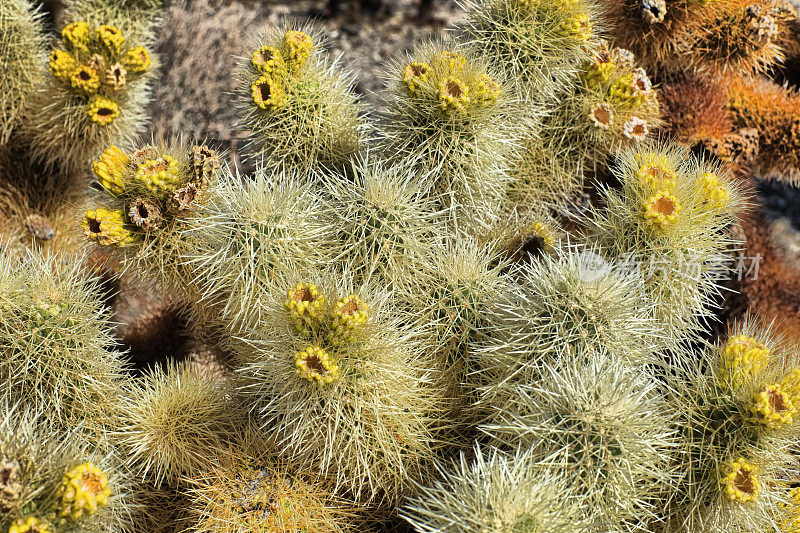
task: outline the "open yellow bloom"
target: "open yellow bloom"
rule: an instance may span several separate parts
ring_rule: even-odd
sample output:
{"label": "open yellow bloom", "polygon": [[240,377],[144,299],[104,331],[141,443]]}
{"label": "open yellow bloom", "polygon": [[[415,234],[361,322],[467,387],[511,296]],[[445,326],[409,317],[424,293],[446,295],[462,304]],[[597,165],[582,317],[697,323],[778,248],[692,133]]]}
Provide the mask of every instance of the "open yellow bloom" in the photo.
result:
{"label": "open yellow bloom", "polygon": [[772,429],[778,429],[793,422],[793,416],[798,410],[792,401],[790,393],[782,388],[780,384],[773,384],[771,385],[763,385],[761,390],[756,393],[754,404],[751,408],[759,421],[766,426]]}
{"label": "open yellow bloom", "polygon": [[70,516],[73,520],[78,520],[86,514],[92,515],[101,507],[107,506],[111,491],[108,484],[107,475],[91,463],[87,462],[73,468],[64,475],[60,489],[62,508],[62,516]]}
{"label": "open yellow bloom", "polygon": [[742,384],[747,378],[756,376],[768,363],[770,351],[765,345],[755,338],[742,335],[735,335],[728,339],[723,348],[721,374],[724,379],[730,379],[737,384]]}
{"label": "open yellow bloom", "polygon": [[466,58],[457,52],[441,51],[434,56],[434,61],[437,65],[446,67],[451,73],[459,72],[466,66]]}
{"label": "open yellow bloom", "polygon": [[100,80],[95,69],[89,66],[81,65],[74,70],[70,78],[70,83],[72,88],[87,95],[94,94],[99,88],[100,84]]}
{"label": "open yellow bloom", "polygon": [[700,179],[700,191],[701,197],[712,210],[722,210],[726,208],[730,201],[730,192],[721,180],[715,174],[707,172],[702,175]]}
{"label": "open yellow bloom", "polygon": [[27,517],[15,520],[11,525],[7,533],[53,533],[53,531],[46,522],[40,520],[33,516],[27,516]]}
{"label": "open yellow bloom", "polygon": [[277,79],[266,75],[261,77],[253,83],[251,87],[253,100],[259,108],[266,110],[270,110],[278,108],[282,106],[286,103],[286,97],[282,83]]}
{"label": "open yellow bloom", "polygon": [[309,59],[314,46],[312,39],[308,34],[300,31],[288,31],[284,37],[282,48],[285,61],[290,68],[295,71],[303,67]]}
{"label": "open yellow bloom", "polygon": [[448,77],[441,80],[439,87],[439,101],[442,108],[446,110],[452,110],[463,111],[470,102],[469,89],[465,83],[454,77]]}
{"label": "open yellow bloom", "polygon": [[319,320],[321,314],[325,308],[325,298],[314,284],[310,283],[302,283],[297,285],[287,293],[287,298],[284,303],[284,308],[288,311],[295,326],[299,331],[305,326],[311,326],[314,322]]}
{"label": "open yellow bloom", "polygon": [[119,54],[124,41],[124,37],[120,31],[116,27],[108,25],[100,25],[96,31],[98,39],[109,52],[115,55]]}
{"label": "open yellow bloom", "polygon": [[419,90],[420,85],[426,81],[430,67],[427,63],[415,61],[405,66],[403,70],[402,81],[406,86],[411,94],[417,94]]}
{"label": "open yellow bloom", "polygon": [[102,125],[109,125],[113,120],[119,116],[119,106],[113,101],[103,97],[95,96],[91,102],[87,105],[87,113],[92,121]]}
{"label": "open yellow bloom", "polygon": [[254,51],[252,55],[251,62],[254,68],[265,74],[275,74],[279,75],[284,73],[286,69],[285,62],[281,53],[277,48],[265,45]]}
{"label": "open yellow bloom", "polygon": [[645,203],[645,218],[651,225],[656,226],[663,230],[674,224],[677,219],[677,215],[682,211],[682,207],[675,196],[665,191],[661,190],[651,197]]}
{"label": "open yellow bloom", "polygon": [[761,490],[761,485],[756,472],[756,467],[748,462],[742,457],[725,465],[723,471],[723,475],[720,481],[725,496],[731,500],[741,503],[745,503],[756,500]]}
{"label": "open yellow bloom", "polygon": [[118,210],[109,210],[102,208],[96,208],[98,209],[86,211],[83,221],[81,225],[87,238],[104,246],[124,246],[133,243],[136,237],[127,229],[123,213]]}
{"label": "open yellow bloom", "polygon": [[89,25],[84,21],[76,21],[78,22],[73,22],[64,27],[62,31],[62,37],[63,41],[66,45],[71,46],[76,49],[84,50],[88,50],[89,38]]}
{"label": "open yellow bloom", "polygon": [[49,67],[52,74],[57,78],[65,82],[69,80],[77,67],[77,62],[69,53],[63,50],[53,49],[50,54],[50,58]]}
{"label": "open yellow bloom", "polygon": [[333,382],[339,375],[339,367],[324,349],[316,346],[309,346],[307,349],[297,353],[295,359],[295,365],[301,377],[318,384],[328,384]]}
{"label": "open yellow bloom", "polygon": [[147,160],[139,164],[134,178],[141,182],[146,186],[148,190],[154,193],[170,193],[174,191],[180,183],[179,163],[176,159],[169,155],[164,154],[159,158]]}
{"label": "open yellow bloom", "polygon": [[151,59],[148,50],[142,46],[137,46],[126,53],[122,59],[122,63],[129,71],[137,73],[146,71],[151,65]]}
{"label": "open yellow bloom", "polygon": [[130,158],[119,148],[112,145],[105,150],[98,160],[92,163],[92,171],[99,180],[102,186],[107,190],[113,194],[120,194],[124,191],[125,185],[123,179],[125,170],[130,162]]}
{"label": "open yellow bloom", "polygon": [[642,154],[636,159],[641,161],[641,165],[637,172],[637,177],[641,183],[657,190],[672,190],[676,186],[677,180],[677,176],[675,172],[671,167],[666,157],[658,154]]}

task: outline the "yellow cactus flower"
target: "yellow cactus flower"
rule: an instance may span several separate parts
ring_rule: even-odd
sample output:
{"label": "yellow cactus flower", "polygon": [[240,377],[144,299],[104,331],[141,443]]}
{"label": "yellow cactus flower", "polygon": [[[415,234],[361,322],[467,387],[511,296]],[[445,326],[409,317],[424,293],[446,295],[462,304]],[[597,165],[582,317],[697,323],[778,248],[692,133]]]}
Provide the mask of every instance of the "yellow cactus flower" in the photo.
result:
{"label": "yellow cactus flower", "polygon": [[107,505],[111,492],[106,474],[90,462],[86,462],[73,468],[64,475],[60,489],[62,507],[61,516],[68,516],[77,521],[86,514],[93,515],[99,508]]}
{"label": "yellow cactus flower", "polygon": [[346,340],[350,338],[355,328],[365,323],[368,317],[366,304],[353,294],[344,298],[340,298],[337,302],[332,313],[332,323],[334,335],[340,339]]}
{"label": "yellow cactus flower", "polygon": [[139,164],[135,175],[135,179],[143,183],[150,192],[157,193],[172,193],[180,184],[179,161],[169,155],[164,154],[160,157],[147,160]]}
{"label": "yellow cactus flower", "polygon": [[282,47],[283,55],[286,63],[294,72],[304,66],[308,60],[314,47],[313,39],[307,34],[300,31],[288,31],[284,36]]}
{"label": "yellow cactus flower", "polygon": [[497,101],[501,94],[501,88],[495,79],[485,74],[483,74],[475,84],[474,98],[478,105],[488,105]]}
{"label": "yellow cactus flower", "polygon": [[131,244],[135,242],[136,236],[127,229],[123,212],[119,210],[109,210],[102,208],[96,208],[98,209],[86,211],[84,218],[81,225],[87,238],[92,241],[104,246],[123,246]]}
{"label": "yellow cactus flower", "polygon": [[67,82],[75,71],[77,64],[76,60],[67,52],[63,50],[53,49],[50,54],[50,58],[49,67],[52,74],[57,78],[65,82]]}
{"label": "yellow cactus flower", "polygon": [[151,67],[151,60],[149,52],[142,46],[137,46],[126,53],[122,59],[122,64],[130,71],[136,73],[144,72]]}
{"label": "yellow cactus flower", "polygon": [[94,68],[85,65],[81,65],[75,69],[70,78],[70,83],[72,88],[87,95],[93,95],[99,88],[100,84],[100,80]]}
{"label": "yellow cactus flower", "polygon": [[637,172],[637,178],[642,184],[657,190],[670,190],[674,189],[677,183],[677,175],[665,157],[657,154],[645,154],[640,158],[636,158],[641,160],[640,166]]}
{"label": "yellow cactus flower", "polygon": [[88,24],[84,21],[76,21],[78,22],[73,22],[64,27],[62,31],[62,37],[64,44],[80,50],[88,51],[89,37],[90,32]]}
{"label": "yellow cactus flower", "polygon": [[757,499],[761,489],[761,484],[757,476],[756,467],[748,462],[743,457],[727,463],[723,469],[723,474],[720,481],[725,496],[731,500],[740,503],[746,503]]}
{"label": "yellow cactus flower", "polygon": [[7,533],[54,533],[47,523],[33,516],[28,516],[16,520],[12,523]]}
{"label": "yellow cactus flower", "polygon": [[700,195],[704,202],[713,210],[722,210],[726,208],[730,201],[730,191],[718,177],[715,173],[706,172],[700,178]]}
{"label": "yellow cactus flower", "polygon": [[784,533],[800,533],[800,487],[795,487],[789,491],[790,501],[785,504],[787,511],[785,519],[781,531]]}
{"label": "yellow cactus flower", "polygon": [[281,81],[266,75],[261,77],[253,83],[251,87],[253,100],[259,108],[266,110],[272,110],[283,106],[286,102],[286,96]]}
{"label": "yellow cactus flower", "polygon": [[130,158],[119,148],[112,145],[105,150],[98,160],[92,163],[92,171],[99,180],[102,186],[111,193],[117,195],[122,193],[126,187],[123,179],[126,167],[130,164]]}
{"label": "yellow cactus flower", "polygon": [[414,61],[405,66],[403,70],[402,81],[406,86],[411,94],[417,94],[421,84],[425,82],[427,79],[430,68],[427,63]]}
{"label": "yellow cactus flower", "polygon": [[434,56],[434,61],[436,65],[448,69],[450,73],[458,73],[466,66],[466,60],[462,55],[457,52],[445,51],[441,51]]}
{"label": "yellow cactus flower", "polygon": [[113,26],[107,25],[101,25],[96,29],[97,38],[108,51],[112,54],[117,55],[120,53],[122,45],[125,39],[120,30]]}
{"label": "yellow cactus flower", "polygon": [[286,69],[285,62],[281,53],[277,48],[265,45],[253,52],[251,60],[251,65],[264,74],[275,74],[279,75],[284,73]]}
{"label": "yellow cactus flower", "polygon": [[581,41],[587,41],[591,38],[592,32],[592,24],[588,15],[584,13],[581,13],[565,21],[562,25],[561,29],[565,35],[576,38]]}
{"label": "yellow cactus flower", "polygon": [[555,246],[556,240],[555,234],[550,227],[543,223],[539,222],[534,222],[528,229],[529,238],[526,240],[530,240],[530,237],[535,237],[539,239],[543,245],[542,247],[546,249],[551,249]]}
{"label": "yellow cactus flower", "polygon": [[324,349],[316,346],[309,346],[307,349],[297,353],[295,357],[295,365],[301,377],[307,380],[321,385],[332,383],[339,375],[339,367]]}
{"label": "yellow cactus flower", "polygon": [[790,393],[795,403],[800,403],[800,368],[794,368],[786,374],[784,378],[781,381],[782,388]]}
{"label": "yellow cactus flower", "polygon": [[611,99],[621,105],[634,106],[641,105],[647,97],[650,92],[650,82],[646,75],[642,72],[636,72],[620,77],[614,82],[609,90]]}
{"label": "yellow cactus flower", "polygon": [[675,196],[666,191],[660,190],[645,202],[645,219],[650,225],[664,230],[674,224],[677,219],[678,214],[682,211],[682,207]]}
{"label": "yellow cactus flower", "polygon": [[760,391],[755,394],[754,404],[751,408],[759,422],[771,429],[779,429],[786,425],[792,424],[794,415],[797,409],[792,401],[790,393],[783,389],[780,384],[773,384],[771,385],[763,385]]}
{"label": "yellow cactus flower", "polygon": [[454,77],[448,77],[441,80],[439,87],[439,100],[441,107],[445,110],[452,110],[463,111],[470,102],[469,89],[467,85],[460,80]]}
{"label": "yellow cactus flower", "polygon": [[596,88],[608,82],[615,68],[614,62],[610,59],[606,60],[596,59],[594,63],[590,66],[585,74],[586,84],[591,88]]}
{"label": "yellow cactus flower", "polygon": [[304,326],[306,327],[310,326],[319,319],[321,314],[325,308],[325,298],[314,284],[310,283],[302,283],[297,285],[287,293],[287,298],[284,303],[284,308],[288,311],[293,322],[298,330],[302,330]]}
{"label": "yellow cactus flower", "polygon": [[87,105],[87,113],[92,121],[104,126],[110,124],[113,120],[119,116],[119,106],[113,101],[103,97],[95,96],[91,102]]}
{"label": "yellow cactus flower", "polygon": [[770,350],[761,342],[755,338],[742,335],[735,335],[728,339],[722,350],[722,359],[721,378],[731,380],[736,384],[742,384],[747,378],[754,377],[766,366],[769,360]]}

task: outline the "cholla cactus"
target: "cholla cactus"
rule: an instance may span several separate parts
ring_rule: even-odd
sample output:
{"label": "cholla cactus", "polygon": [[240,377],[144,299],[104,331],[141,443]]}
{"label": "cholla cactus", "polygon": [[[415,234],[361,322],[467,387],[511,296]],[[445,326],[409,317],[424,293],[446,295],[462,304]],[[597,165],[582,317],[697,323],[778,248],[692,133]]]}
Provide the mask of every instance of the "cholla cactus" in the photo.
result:
{"label": "cholla cactus", "polygon": [[17,261],[4,252],[0,261],[0,292],[4,303],[0,312],[0,335],[3,355],[0,359],[0,373],[4,380],[0,392],[5,400],[20,404],[23,409],[46,410],[60,424],[70,426],[82,420],[94,423],[103,421],[121,383],[124,364],[118,354],[112,350],[114,343],[111,324],[100,295],[99,280],[82,273],[81,260],[63,260],[56,258],[41,258],[31,254]]}
{"label": "cholla cactus", "polygon": [[490,61],[491,65],[504,73],[506,78],[519,81],[521,91],[525,98],[540,102],[550,100],[570,83],[572,76],[579,66],[589,58],[588,51],[596,40],[598,33],[598,7],[594,2],[585,0],[547,0],[541,1],[519,0],[477,0],[467,2],[468,18],[460,29],[461,36],[471,47]]}
{"label": "cholla cactus", "polygon": [[777,85],[766,80],[752,81],[742,80],[731,84],[729,88],[727,108],[736,128],[755,128],[758,146],[758,154],[755,160],[755,166],[759,176],[776,179],[795,185],[800,183],[800,132],[796,126],[800,117],[800,94],[795,90]]}
{"label": "cholla cactus", "polygon": [[[259,416],[264,433],[274,444],[281,458],[300,469],[317,472],[330,479],[338,490],[347,492],[360,501],[396,503],[429,471],[431,460],[443,444],[439,431],[443,426],[443,395],[432,383],[430,368],[411,332],[405,332],[386,295],[371,285],[352,285],[348,272],[336,270],[326,274],[317,271],[301,282],[297,273],[287,279],[283,288],[272,293],[271,316],[262,317],[257,330],[244,332],[250,342],[238,348],[239,372],[239,391]],[[299,321],[300,314],[292,304],[292,300],[313,298],[314,293],[324,295],[315,318],[308,323]],[[349,317],[350,330],[339,327]]]}
{"label": "cholla cactus", "polygon": [[509,180],[510,161],[520,129],[510,121],[520,121],[514,90],[474,55],[460,52],[458,47],[449,50],[443,42],[417,47],[404,63],[390,65],[393,96],[387,103],[388,110],[382,122],[382,149],[392,164],[414,167],[425,179],[420,186],[430,191],[448,212],[457,226],[473,234],[480,233],[497,215],[497,210]]}
{"label": "cholla cactus", "polygon": [[44,40],[40,19],[40,12],[27,0],[10,0],[0,5],[0,61],[3,65],[4,72],[0,82],[0,145],[6,143],[13,128],[17,126],[25,103],[30,95],[43,84],[45,79]]}
{"label": "cholla cactus", "polygon": [[437,241],[445,231],[441,221],[444,214],[438,210],[435,200],[429,197],[422,186],[424,180],[410,168],[390,165],[376,160],[365,159],[353,164],[348,173],[323,179],[322,195],[330,210],[326,221],[331,241],[328,245],[341,261],[356,266],[363,278],[378,277],[398,286],[412,281],[414,272],[419,266],[433,242]]}
{"label": "cholla cactus", "polygon": [[92,22],[77,17],[61,30],[61,41],[52,48],[49,61],[50,74],[30,98],[20,130],[33,155],[44,164],[52,166],[57,164],[64,170],[74,171],[81,168],[99,151],[111,144],[126,143],[143,128],[146,116],[144,108],[149,100],[149,82],[157,65],[146,45],[146,41],[134,38],[111,21]]}
{"label": "cholla cactus", "polygon": [[180,236],[210,197],[210,190],[216,186],[220,163],[218,154],[206,146],[196,145],[189,148],[183,142],[173,141],[169,143],[142,146],[135,150],[124,150],[114,145],[108,147],[91,166],[92,172],[104,193],[106,207],[87,210],[82,225],[86,238],[112,250],[134,247],[136,253],[135,262],[143,270],[149,272],[166,285],[180,292],[192,294],[187,282],[190,278],[189,270],[183,263],[186,244]]}
{"label": "cholla cactus", "polygon": [[601,255],[611,262],[621,262],[623,267],[639,271],[645,280],[646,291],[653,303],[654,316],[666,329],[665,338],[676,340],[699,327],[698,321],[706,316],[717,286],[712,277],[713,271],[721,269],[718,262],[728,245],[723,229],[734,219],[744,202],[741,187],[724,173],[722,169],[690,157],[687,150],[679,147],[655,143],[644,143],[619,153],[614,171],[622,185],[621,191],[607,188],[601,190],[605,207],[592,209],[586,238],[599,242]]}
{"label": "cholla cactus", "polygon": [[240,176],[227,169],[222,173],[219,183],[211,192],[208,205],[181,235],[181,240],[187,243],[184,261],[191,276],[177,280],[186,284],[195,284],[200,295],[198,312],[211,321],[219,314],[227,327],[235,329],[259,323],[266,304],[261,301],[272,290],[277,273],[294,268],[301,272],[332,259],[327,246],[331,229],[324,221],[322,200],[309,181],[296,173],[288,171],[272,171],[267,168],[259,168],[250,182],[243,186]]}
{"label": "cholla cactus", "polygon": [[38,533],[61,531],[71,533],[127,530],[130,526],[131,510],[128,492],[128,485],[121,462],[115,456],[104,453],[100,447],[90,446],[78,426],[67,430],[51,425],[43,411],[38,409],[24,409],[19,405],[12,407],[4,400],[0,404],[0,526],[5,531],[17,533]]}
{"label": "cholla cactus", "polygon": [[498,405],[517,394],[515,388],[518,384],[536,382],[543,366],[571,354],[584,358],[597,353],[612,353],[629,365],[641,367],[656,362],[655,349],[660,344],[659,329],[651,316],[650,305],[642,294],[643,282],[633,274],[615,269],[593,250],[574,247],[541,256],[512,272],[519,282],[509,287],[507,296],[486,312],[486,337],[475,350],[476,369],[471,378],[484,387],[483,400]]}
{"label": "cholla cactus", "polygon": [[290,474],[285,467],[275,462],[266,449],[256,450],[246,450],[239,447],[234,452],[219,459],[220,464],[188,479],[189,510],[192,531],[200,533],[235,533],[243,530],[262,533],[281,533],[287,531],[313,531],[323,533],[342,533],[354,530],[354,513],[343,503],[319,486],[297,475]]}
{"label": "cholla cactus", "polygon": [[225,383],[189,364],[171,364],[165,369],[157,367],[146,374],[123,393],[116,412],[117,424],[111,436],[111,441],[125,453],[131,469],[142,477],[149,477],[157,486],[165,482],[175,482],[181,476],[190,475],[206,470],[226,446],[239,426],[237,412]]}
{"label": "cholla cactus", "polygon": [[674,382],[676,392],[671,401],[672,409],[678,413],[684,449],[680,457],[683,473],[679,482],[670,522],[688,530],[744,532],[758,530],[779,530],[782,521],[783,507],[788,501],[788,484],[796,467],[796,458],[790,453],[797,434],[796,420],[800,370],[791,366],[797,362],[796,354],[767,328],[762,327],[753,319],[731,327],[727,340],[699,355],[676,358],[677,378]]}
{"label": "cholla cactus", "polygon": [[577,502],[563,487],[563,480],[554,478],[545,465],[533,463],[527,454],[518,452],[508,457],[494,448],[482,451],[476,447],[474,460],[470,461],[462,454],[459,460],[439,472],[443,480],[425,488],[402,511],[403,516],[421,533],[567,533],[588,531]]}
{"label": "cholla cactus", "polygon": [[341,72],[336,61],[329,63],[322,59],[320,49],[324,47],[321,34],[310,27],[283,26],[269,30],[255,39],[239,68],[239,105],[242,124],[252,132],[249,148],[254,157],[268,164],[307,167],[341,168],[360,150],[362,127],[359,121],[357,100],[351,88],[352,83],[348,76]]}
{"label": "cholla cactus", "polygon": [[620,360],[605,353],[579,356],[566,356],[544,364],[538,381],[519,383],[507,401],[491,404],[492,409],[481,429],[490,435],[496,444],[514,449],[519,446],[529,448],[531,460],[548,462],[551,474],[568,484],[568,495],[580,502],[592,526],[611,531],[637,531],[643,523],[656,522],[676,477],[672,460],[678,448],[676,435],[670,413],[653,377],[637,369],[631,369]]}

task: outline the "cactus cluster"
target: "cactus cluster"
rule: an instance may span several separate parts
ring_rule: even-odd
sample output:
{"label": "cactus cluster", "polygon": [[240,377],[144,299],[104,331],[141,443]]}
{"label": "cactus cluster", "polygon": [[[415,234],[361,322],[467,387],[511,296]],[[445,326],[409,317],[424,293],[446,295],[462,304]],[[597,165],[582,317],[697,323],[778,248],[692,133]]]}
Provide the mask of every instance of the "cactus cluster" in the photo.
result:
{"label": "cactus cluster", "polygon": [[[800,35],[789,7],[775,0],[475,0],[455,29],[387,63],[381,109],[367,113],[339,61],[326,57],[326,36],[314,26],[281,21],[255,34],[231,69],[251,173],[224,162],[213,141],[136,139],[158,65],[153,46],[160,7],[156,0],[66,0],[61,34],[53,37],[49,65],[44,54],[47,30],[28,1],[4,0],[0,7],[0,106],[0,220],[4,245],[0,256],[0,532],[343,532],[411,529],[423,533],[679,533],[796,531],[800,522],[798,423],[800,419],[800,335],[779,324],[791,298],[736,314],[719,305],[741,248],[766,249],[765,242],[747,242],[752,175],[796,182],[800,171],[797,92],[769,79]],[[171,308],[180,308],[203,357],[172,354],[135,366],[115,339],[108,274],[116,265],[141,288],[168,293]],[[150,351],[167,353],[184,333],[168,332]],[[82,234],[88,251],[77,253],[72,237]]]}

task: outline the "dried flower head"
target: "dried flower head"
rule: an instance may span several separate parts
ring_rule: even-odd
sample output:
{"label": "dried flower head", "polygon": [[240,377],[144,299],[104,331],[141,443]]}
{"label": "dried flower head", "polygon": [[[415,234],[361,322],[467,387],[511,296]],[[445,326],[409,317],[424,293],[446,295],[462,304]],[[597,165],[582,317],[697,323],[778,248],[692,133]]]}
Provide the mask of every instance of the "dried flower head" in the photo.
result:
{"label": "dried flower head", "polygon": [[119,54],[123,43],[125,39],[120,30],[113,26],[104,24],[98,27],[96,31],[97,37],[100,42],[111,54],[115,55]]}
{"label": "dried flower head", "polygon": [[214,151],[205,146],[196,145],[192,147],[192,157],[193,179],[194,183],[199,187],[206,187],[212,178],[220,168],[219,155]]}
{"label": "dried flower head", "polygon": [[282,106],[286,103],[286,97],[282,82],[274,77],[265,75],[256,80],[251,86],[251,92],[253,100],[259,108],[266,110],[270,110],[278,108]]}
{"label": "dried flower head", "polygon": [[105,83],[115,91],[121,89],[126,83],[127,70],[120,63],[116,63],[109,68],[106,74]]}
{"label": "dried flower head", "polygon": [[607,131],[613,124],[614,117],[612,107],[606,103],[597,103],[592,108],[589,114],[589,116],[594,126]]}
{"label": "dried flower head", "polygon": [[159,206],[150,201],[145,198],[136,198],[131,203],[128,214],[131,221],[139,227],[147,231],[152,231],[157,229],[162,226],[164,219]]}
{"label": "dried flower head", "polygon": [[102,208],[96,208],[98,209],[86,211],[82,224],[82,227],[87,238],[104,246],[122,246],[130,244],[135,241],[135,236],[127,229],[123,212],[118,210],[109,210]]}
{"label": "dried flower head", "polygon": [[642,17],[651,24],[663,23],[667,12],[666,0],[640,0],[641,10]]}
{"label": "dried flower head", "polygon": [[34,213],[27,216],[24,220],[23,225],[29,233],[37,239],[44,241],[51,240],[55,235],[55,231],[47,218],[39,214]]}
{"label": "dried flower head", "polygon": [[324,349],[316,346],[311,346],[298,353],[295,358],[295,364],[301,377],[307,380],[321,385],[332,383],[339,375],[339,367]]}
{"label": "dried flower head", "polygon": [[286,71],[286,67],[281,51],[272,46],[264,45],[253,52],[251,60],[253,67],[264,74],[274,74],[278,76],[282,75]]}
{"label": "dried flower head", "polygon": [[0,512],[6,512],[12,509],[15,502],[20,496],[24,487],[20,482],[19,462],[15,460],[13,461],[2,460],[0,463]]}
{"label": "dried flower head", "polygon": [[180,188],[175,191],[168,201],[168,211],[173,214],[178,214],[192,209],[196,203],[200,194],[199,188],[192,183],[190,183],[185,186]]}
{"label": "dried flower head", "polygon": [[623,125],[623,135],[627,138],[639,142],[645,140],[649,133],[649,129],[647,123],[643,120],[637,117],[632,117]]}
{"label": "dried flower head", "polygon": [[771,385],[763,385],[761,389],[755,394],[754,403],[751,408],[758,421],[771,429],[779,429],[786,425],[792,424],[794,415],[796,414],[797,408],[792,400],[791,395],[788,391],[783,388],[781,384],[773,384]]}
{"label": "dried flower head", "polygon": [[109,124],[120,115],[119,107],[116,102],[100,96],[95,96],[87,107],[87,113],[92,121],[104,126]]}
{"label": "dried flower head", "polygon": [[90,462],[86,462],[73,468],[65,474],[60,488],[60,492],[63,509],[61,515],[70,517],[74,520],[79,520],[86,514],[90,515],[95,513],[99,508],[107,505],[111,492],[106,474]]}
{"label": "dried flower head", "polygon": [[70,84],[73,89],[87,95],[91,95],[98,91],[100,84],[100,79],[95,69],[86,65],[81,65],[75,69],[70,77]]}
{"label": "dried flower head", "polygon": [[761,490],[761,484],[758,478],[756,467],[740,457],[734,461],[727,463],[723,469],[723,474],[720,481],[725,496],[731,500],[741,503],[746,503],[756,500]]}
{"label": "dried flower head", "polygon": [[682,211],[682,207],[675,196],[666,191],[659,191],[653,196],[646,201],[644,214],[645,218],[652,226],[657,227],[663,230],[672,225],[676,220],[678,215]]}
{"label": "dried flower head", "polygon": [[122,60],[123,65],[132,72],[138,73],[143,72],[150,68],[151,64],[151,61],[149,53],[143,46],[137,46],[126,53]]}
{"label": "dried flower head", "polygon": [[73,73],[77,67],[77,63],[74,57],[64,50],[55,49],[50,52],[50,58],[49,67],[52,74],[57,78],[65,82],[69,81]]}

